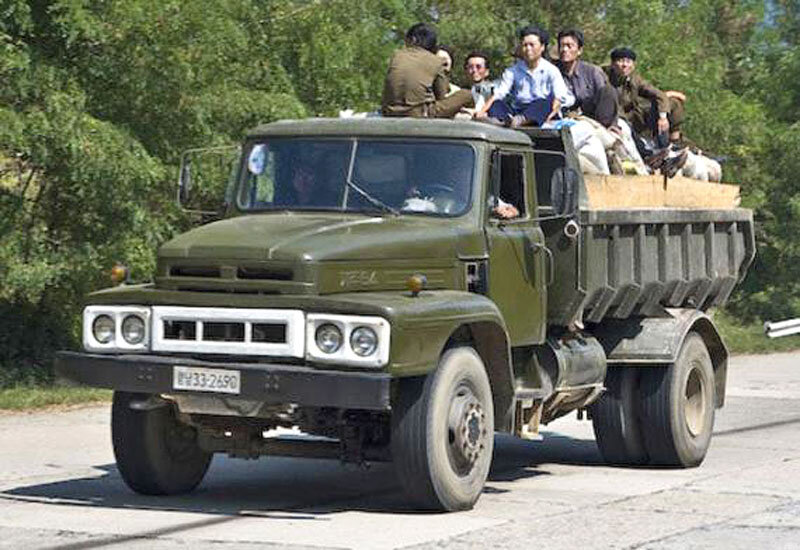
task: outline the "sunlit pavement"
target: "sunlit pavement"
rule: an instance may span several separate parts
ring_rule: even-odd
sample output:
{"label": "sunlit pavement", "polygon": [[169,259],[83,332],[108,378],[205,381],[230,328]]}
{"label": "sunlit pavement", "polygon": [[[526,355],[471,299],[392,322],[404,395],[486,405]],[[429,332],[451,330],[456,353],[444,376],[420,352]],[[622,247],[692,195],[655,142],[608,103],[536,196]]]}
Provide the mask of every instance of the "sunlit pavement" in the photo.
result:
{"label": "sunlit pavement", "polygon": [[391,466],[382,463],[367,469],[341,466],[338,462],[277,458],[243,461],[217,457],[198,491],[183,497],[155,498],[131,494],[116,472],[110,443],[108,405],[56,413],[0,415],[0,548],[166,548],[404,548],[521,548],[525,547],[590,548],[799,548],[800,539],[800,354],[733,357],[729,370],[727,403],[717,414],[715,437],[704,465],[688,470],[610,468],[601,464],[589,422],[577,420],[574,414],[548,425],[542,441],[528,442],[497,435],[494,465],[485,491],[474,511],[452,514],[417,513],[406,508]]}

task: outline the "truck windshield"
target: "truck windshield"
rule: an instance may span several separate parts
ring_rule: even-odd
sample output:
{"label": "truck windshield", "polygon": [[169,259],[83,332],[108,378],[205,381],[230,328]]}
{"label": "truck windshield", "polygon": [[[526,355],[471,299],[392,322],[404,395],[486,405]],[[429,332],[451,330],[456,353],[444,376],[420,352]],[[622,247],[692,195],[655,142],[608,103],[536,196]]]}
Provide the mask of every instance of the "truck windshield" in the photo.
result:
{"label": "truck windshield", "polygon": [[272,139],[253,143],[245,151],[246,163],[237,196],[238,206],[244,210],[328,210],[358,212],[457,216],[466,212],[470,204],[475,161],[473,148],[468,144],[421,141],[404,141],[336,139]]}

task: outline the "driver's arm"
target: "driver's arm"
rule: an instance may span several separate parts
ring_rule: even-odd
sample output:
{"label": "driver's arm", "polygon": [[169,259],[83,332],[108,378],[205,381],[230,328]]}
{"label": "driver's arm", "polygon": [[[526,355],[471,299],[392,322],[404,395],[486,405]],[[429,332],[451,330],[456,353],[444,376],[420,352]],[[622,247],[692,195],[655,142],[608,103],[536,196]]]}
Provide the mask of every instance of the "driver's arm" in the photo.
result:
{"label": "driver's arm", "polygon": [[492,215],[504,219],[511,219],[519,217],[520,214],[518,209],[512,204],[508,203],[504,201],[500,198],[498,198],[498,202],[496,206],[492,209]]}

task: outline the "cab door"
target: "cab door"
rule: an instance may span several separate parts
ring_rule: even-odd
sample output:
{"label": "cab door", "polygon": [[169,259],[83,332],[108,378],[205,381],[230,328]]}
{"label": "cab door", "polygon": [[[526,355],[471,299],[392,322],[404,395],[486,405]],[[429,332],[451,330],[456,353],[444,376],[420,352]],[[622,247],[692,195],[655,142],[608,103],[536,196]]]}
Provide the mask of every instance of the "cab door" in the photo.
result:
{"label": "cab door", "polygon": [[[536,344],[544,342],[546,329],[546,292],[549,250],[545,247],[544,235],[536,218],[536,190],[533,166],[533,157],[529,150],[507,148],[495,150],[492,155],[484,225],[489,252],[488,294],[501,310],[506,322],[512,346]],[[517,208],[519,215],[508,219],[500,218],[495,212],[497,204],[501,201],[511,204]]]}

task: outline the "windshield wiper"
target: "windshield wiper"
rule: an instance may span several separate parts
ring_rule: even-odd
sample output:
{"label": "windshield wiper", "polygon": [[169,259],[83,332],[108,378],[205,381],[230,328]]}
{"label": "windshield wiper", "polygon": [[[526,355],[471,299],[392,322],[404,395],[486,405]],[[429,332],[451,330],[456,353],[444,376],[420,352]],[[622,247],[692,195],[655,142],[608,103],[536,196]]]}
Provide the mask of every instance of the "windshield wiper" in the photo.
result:
{"label": "windshield wiper", "polygon": [[401,215],[400,211],[376,198],[369,193],[354,182],[352,178],[357,150],[358,142],[354,140],[348,171],[345,182],[347,186],[355,191],[371,204],[376,207],[397,216]]}

